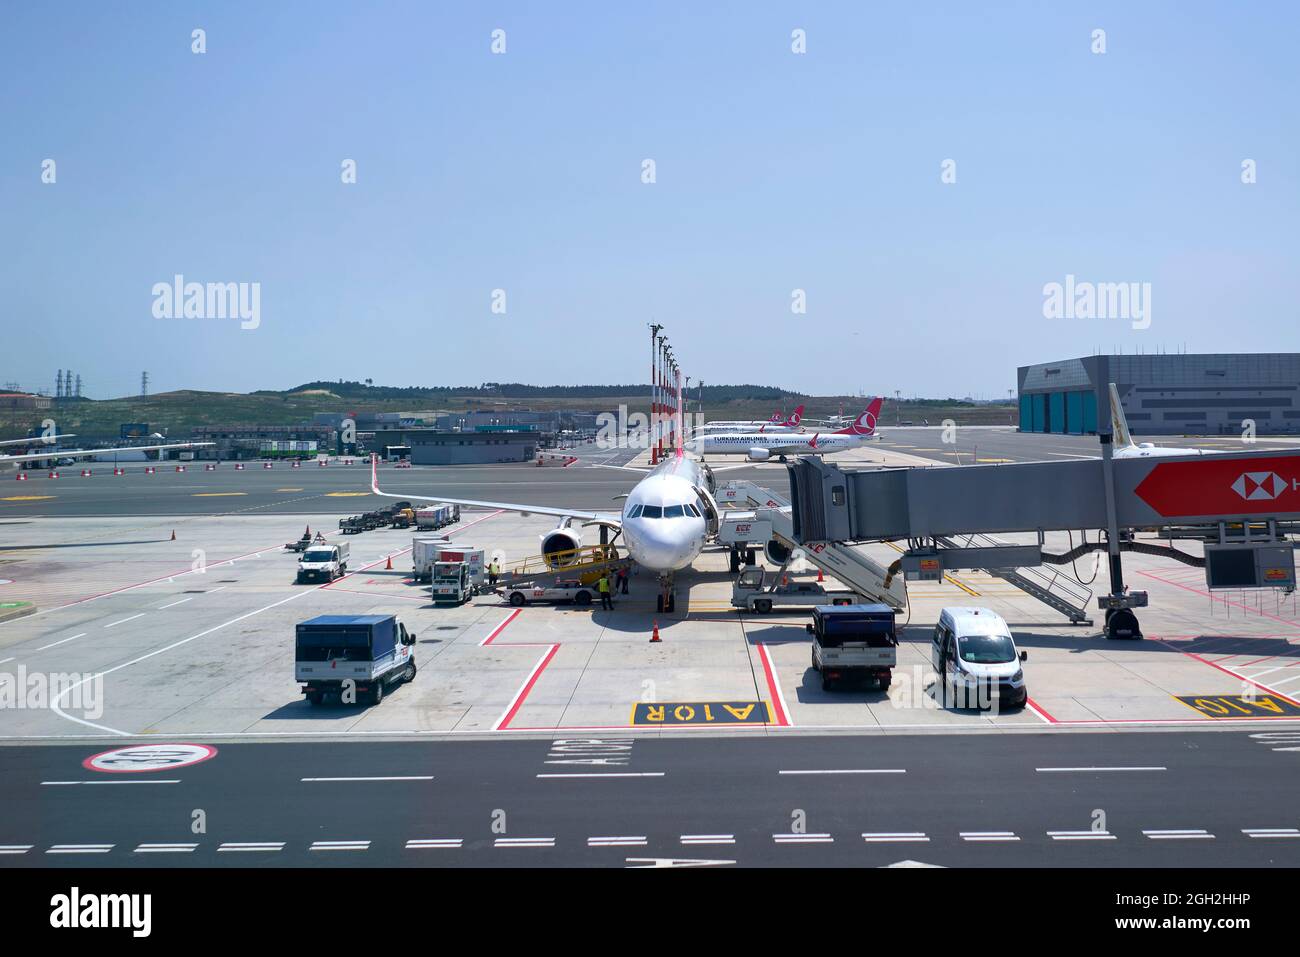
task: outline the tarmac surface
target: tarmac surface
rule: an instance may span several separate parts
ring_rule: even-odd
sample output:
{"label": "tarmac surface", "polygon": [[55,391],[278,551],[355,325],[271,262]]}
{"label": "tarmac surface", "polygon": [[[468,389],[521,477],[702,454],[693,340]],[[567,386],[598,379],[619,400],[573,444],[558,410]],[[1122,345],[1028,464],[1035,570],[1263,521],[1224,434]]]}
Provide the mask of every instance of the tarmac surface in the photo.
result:
{"label": "tarmac surface", "polygon": [[[0,778],[0,865],[113,864],[588,864],[631,866],[685,859],[758,864],[1037,864],[1052,866],[1296,865],[1300,738],[1300,612],[1294,595],[1205,592],[1203,570],[1144,555],[1125,556],[1129,582],[1150,592],[1142,642],[1110,642],[1093,626],[1076,626],[1003,580],[973,571],[910,584],[893,686],[824,690],[810,664],[804,612],[739,613],[732,607],[725,551],[710,549],[681,577],[677,612],[655,613],[653,581],[640,574],[610,612],[567,605],[510,607],[502,594],[483,594],[456,608],[437,608],[410,576],[411,531],[384,529],[350,537],[349,575],[329,585],[295,585],[296,556],[281,549],[308,526],[334,537],[339,516],[373,508],[367,465],[233,470],[226,462],[217,471],[29,479],[10,493],[55,498],[12,501],[0,521],[0,603],[32,601],[35,613],[0,623],[0,746],[8,773]],[[397,614],[417,636],[417,680],[391,690],[380,706],[308,705],[293,677],[293,624],[320,614]],[[1028,707],[1007,710],[955,708],[938,700],[929,642],[941,607],[986,606],[1005,616],[1027,660]],[[383,487],[420,501],[430,489],[475,497],[613,509],[636,475],[581,463],[565,468],[524,465],[466,469],[381,469]],[[553,519],[466,508],[451,537],[500,555],[506,567],[534,553]],[[139,744],[217,749],[211,760],[169,771],[114,774],[82,765],[94,754]],[[948,464],[932,447],[895,438],[837,458],[853,465]],[[1091,607],[1106,581],[1094,554],[1066,567]],[[781,488],[785,467],[769,464],[722,474]],[[998,435],[1035,458],[1061,437]],[[221,823],[204,836],[188,832],[195,806]],[[898,557],[895,545],[863,546],[883,565]],[[385,812],[356,821],[357,797]],[[1068,536],[1048,535],[1047,551],[1067,550]],[[575,771],[636,777],[549,777]],[[235,849],[262,840],[277,849]]]}
{"label": "tarmac surface", "polygon": [[[105,775],[82,765],[104,746],[36,746],[7,749],[0,785],[0,867],[457,866],[1013,866],[1029,862],[1045,867],[1293,867],[1300,864],[1300,754],[1257,734],[1162,734],[893,739],[826,738],[653,740],[611,736],[560,736],[538,741],[221,745],[209,760],[171,770]],[[195,809],[203,811],[205,830],[193,832]]]}

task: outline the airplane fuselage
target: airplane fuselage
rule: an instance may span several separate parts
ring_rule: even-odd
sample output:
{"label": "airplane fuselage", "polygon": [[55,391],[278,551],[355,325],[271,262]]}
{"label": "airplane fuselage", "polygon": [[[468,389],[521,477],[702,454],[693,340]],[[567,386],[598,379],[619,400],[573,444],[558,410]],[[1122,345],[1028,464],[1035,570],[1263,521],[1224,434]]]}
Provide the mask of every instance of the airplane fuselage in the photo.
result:
{"label": "airplane fuselage", "polygon": [[621,520],[622,534],[630,557],[642,567],[655,573],[670,573],[690,565],[704,548],[707,532],[705,509],[699,490],[705,488],[704,472],[700,464],[684,452],[673,455],[637,483],[625,500]]}

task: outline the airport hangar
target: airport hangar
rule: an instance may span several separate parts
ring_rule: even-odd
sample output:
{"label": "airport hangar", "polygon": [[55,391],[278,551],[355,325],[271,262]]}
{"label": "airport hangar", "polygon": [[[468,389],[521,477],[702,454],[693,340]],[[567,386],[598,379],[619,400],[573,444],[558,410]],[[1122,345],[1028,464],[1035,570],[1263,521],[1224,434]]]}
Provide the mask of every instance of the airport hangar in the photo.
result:
{"label": "airport hangar", "polygon": [[1106,409],[1108,383],[1115,382],[1131,430],[1140,435],[1183,434],[1241,434],[1244,420],[1253,420],[1258,435],[1293,434],[1300,430],[1300,353],[1098,355],[1018,367],[1019,431],[1064,434],[1096,434],[1098,409]]}

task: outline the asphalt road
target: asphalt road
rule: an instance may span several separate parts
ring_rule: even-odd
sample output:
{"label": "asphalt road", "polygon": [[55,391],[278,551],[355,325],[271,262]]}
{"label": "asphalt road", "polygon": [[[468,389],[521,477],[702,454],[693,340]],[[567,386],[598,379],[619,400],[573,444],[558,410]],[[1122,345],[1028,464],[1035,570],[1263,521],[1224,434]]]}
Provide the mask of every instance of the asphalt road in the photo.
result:
{"label": "asphalt road", "polygon": [[[795,866],[878,866],[907,860],[943,866],[1148,867],[1300,866],[1300,755],[1242,732],[1136,734],[772,737],[603,739],[408,742],[221,744],[215,758],[177,770],[116,774],[87,771],[81,762],[114,744],[7,747],[0,782],[0,867],[73,866],[625,866],[671,860]],[[172,851],[139,850],[146,844],[182,844]],[[237,850],[251,842],[268,842],[262,850]],[[195,834],[191,823],[201,816],[206,830]]]}

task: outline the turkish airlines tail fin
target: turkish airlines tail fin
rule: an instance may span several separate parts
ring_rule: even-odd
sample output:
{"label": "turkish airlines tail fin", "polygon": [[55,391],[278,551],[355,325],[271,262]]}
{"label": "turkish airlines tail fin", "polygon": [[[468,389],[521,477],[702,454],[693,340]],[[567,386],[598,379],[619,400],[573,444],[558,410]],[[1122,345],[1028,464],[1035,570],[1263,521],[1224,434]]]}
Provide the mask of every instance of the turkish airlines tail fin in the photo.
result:
{"label": "turkish airlines tail fin", "polygon": [[859,436],[869,436],[875,434],[876,426],[883,402],[883,397],[876,397],[862,413],[855,419],[853,423],[844,429],[839,430],[834,434],[843,434]]}
{"label": "turkish airlines tail fin", "polygon": [[802,419],[805,406],[801,404],[794,411],[785,421],[779,424],[786,426],[798,426]]}
{"label": "turkish airlines tail fin", "polygon": [[1129,447],[1134,445],[1121,404],[1117,388],[1114,383],[1109,383],[1109,389],[1113,440],[1116,447]]}

